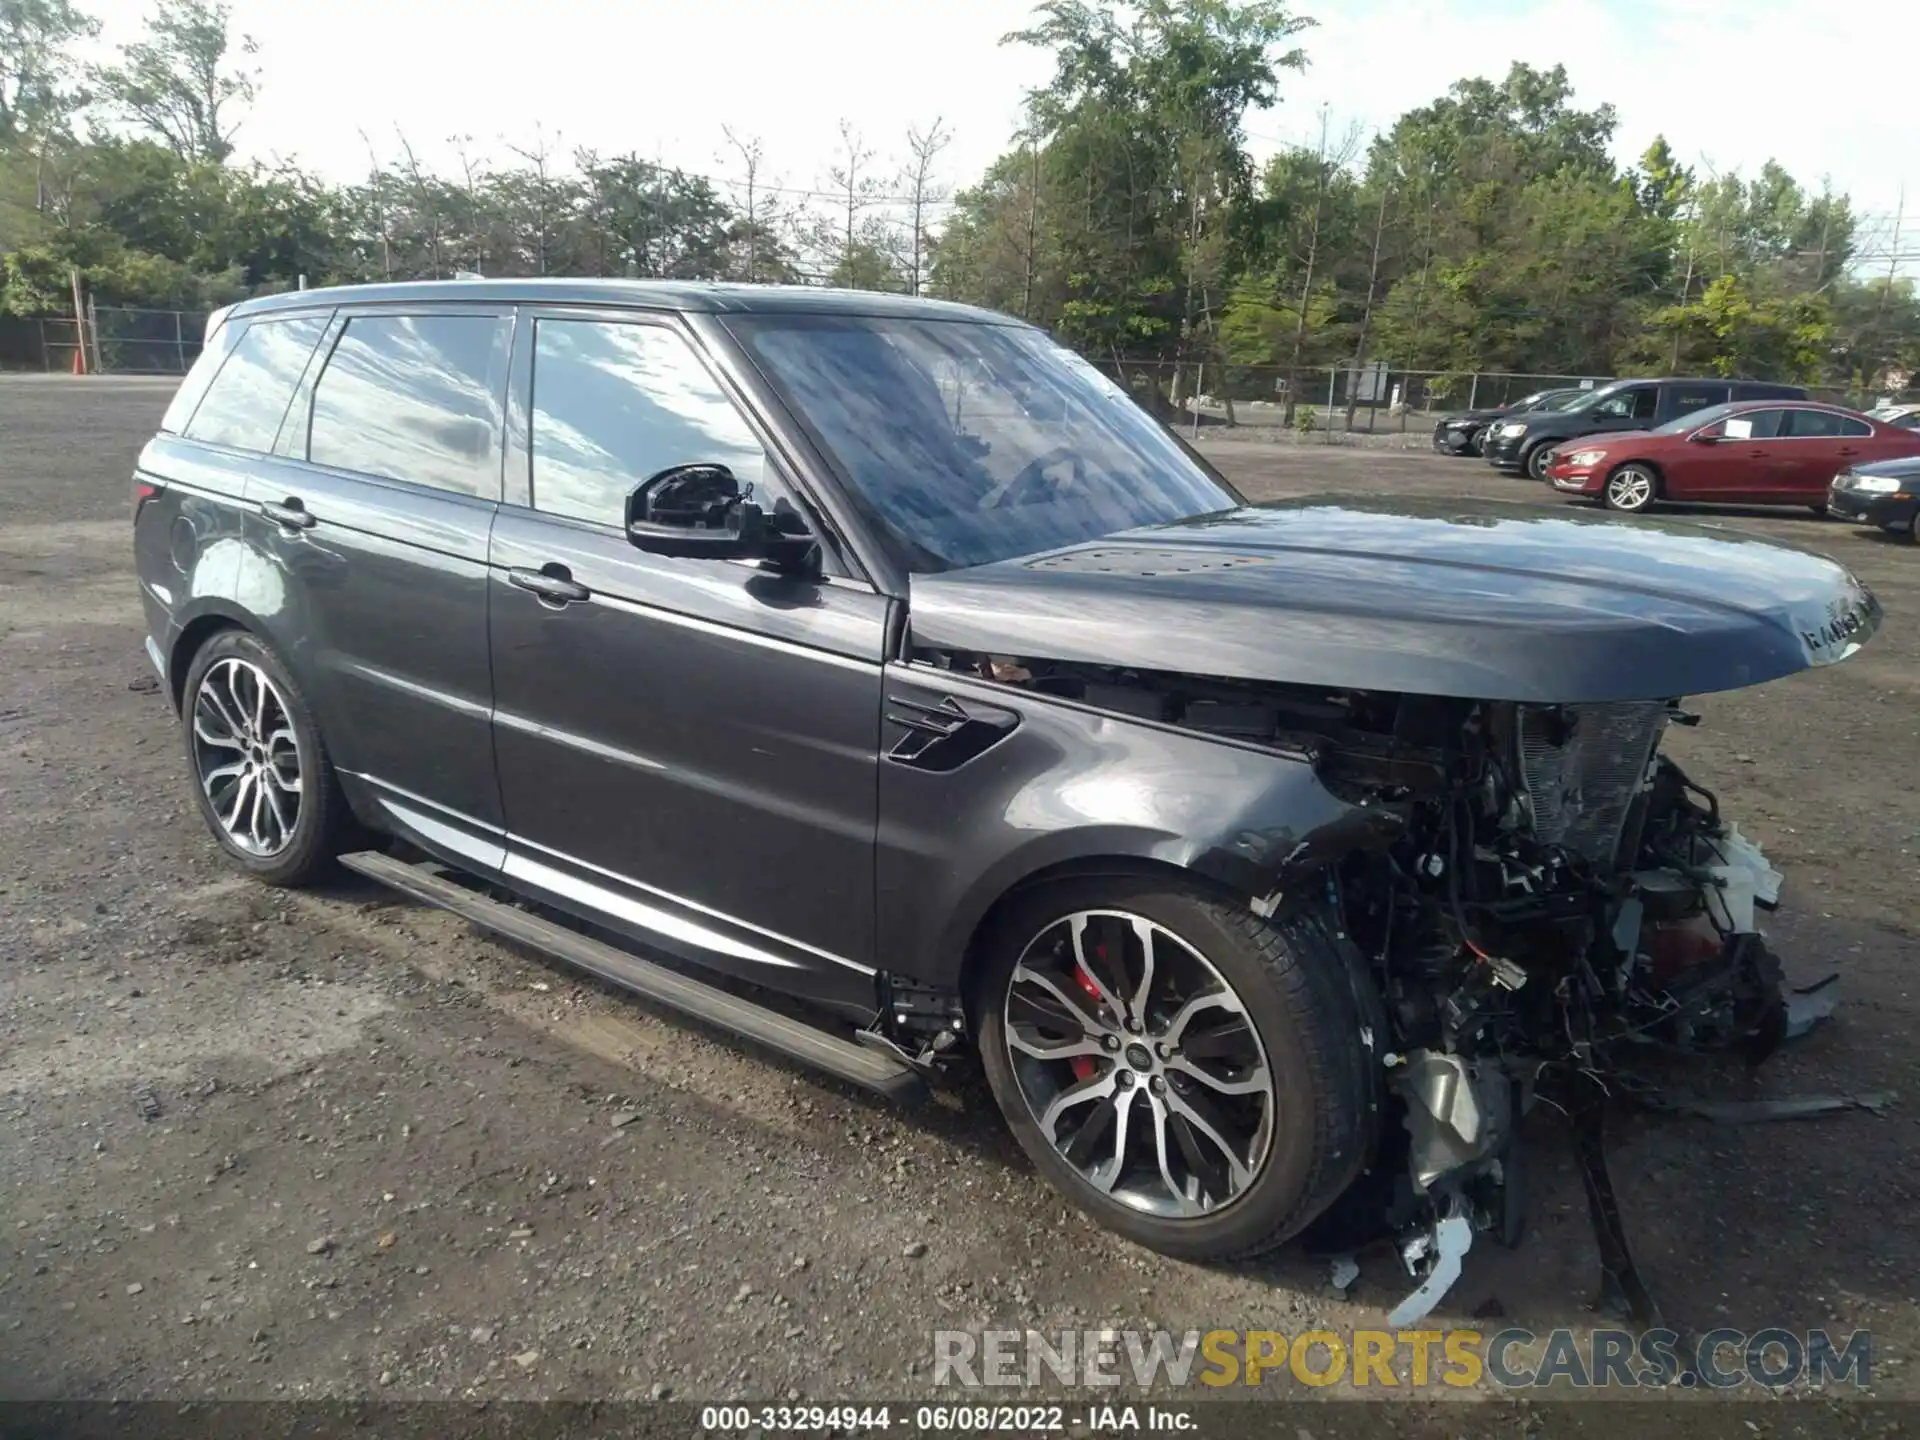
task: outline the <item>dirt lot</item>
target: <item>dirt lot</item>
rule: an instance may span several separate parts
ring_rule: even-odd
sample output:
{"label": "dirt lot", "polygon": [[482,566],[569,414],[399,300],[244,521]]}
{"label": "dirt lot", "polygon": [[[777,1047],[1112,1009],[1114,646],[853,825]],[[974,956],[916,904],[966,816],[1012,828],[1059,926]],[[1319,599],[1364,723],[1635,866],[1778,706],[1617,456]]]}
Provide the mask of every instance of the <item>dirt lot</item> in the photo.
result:
{"label": "dirt lot", "polygon": [[[230,878],[191,805],[172,716],[147,671],[129,561],[127,476],[168,392],[149,383],[0,381],[0,1099],[0,1395],[23,1396],[894,1398],[929,1393],[930,1330],[944,1326],[1339,1329],[1375,1324],[1404,1289],[1390,1254],[1370,1252],[1351,1300],[1329,1297],[1324,1265],[1298,1254],[1235,1271],[1186,1266],[1132,1249],[1072,1216],[1031,1173],[979,1092],[900,1112],[680,1023],[360,884],[295,896]],[[1749,1093],[1894,1090],[1903,1098],[1888,1114],[1736,1129],[1677,1119],[1624,1123],[1614,1163],[1640,1261],[1670,1313],[1695,1326],[1872,1328],[1878,1393],[1919,1399],[1910,1365],[1920,1346],[1920,1126],[1919,953],[1920,551],[1806,516],[1750,512],[1725,523],[1826,547],[1878,590],[1890,617],[1881,640],[1846,666],[1698,704],[1706,723],[1674,746],[1789,875],[1774,937],[1801,978],[1843,969],[1850,997],[1837,1022],[1764,1069]],[[1544,1127],[1533,1236],[1515,1253],[1483,1242],[1437,1323],[1588,1324],[1595,1260],[1571,1155]],[[1329,489],[1525,496],[1536,492],[1470,461],[1337,447],[1217,443],[1212,452],[1256,496]],[[1417,1404],[1394,1418],[1411,1429],[1456,1406]]]}

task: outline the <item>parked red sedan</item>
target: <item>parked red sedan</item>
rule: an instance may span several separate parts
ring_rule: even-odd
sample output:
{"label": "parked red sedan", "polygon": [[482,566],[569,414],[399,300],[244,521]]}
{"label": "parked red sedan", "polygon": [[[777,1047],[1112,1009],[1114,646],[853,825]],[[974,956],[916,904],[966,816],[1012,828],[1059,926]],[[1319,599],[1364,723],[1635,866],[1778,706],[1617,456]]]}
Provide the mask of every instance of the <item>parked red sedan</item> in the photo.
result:
{"label": "parked red sedan", "polygon": [[1546,479],[1562,494],[1588,496],[1617,511],[1638,512],[1661,500],[1803,505],[1824,514],[1830,482],[1837,472],[1872,461],[1920,454],[1920,432],[1894,427],[1841,407],[1815,403],[1771,400],[1724,404],[1682,415],[1650,431],[1594,435],[1560,445],[1546,469]]}

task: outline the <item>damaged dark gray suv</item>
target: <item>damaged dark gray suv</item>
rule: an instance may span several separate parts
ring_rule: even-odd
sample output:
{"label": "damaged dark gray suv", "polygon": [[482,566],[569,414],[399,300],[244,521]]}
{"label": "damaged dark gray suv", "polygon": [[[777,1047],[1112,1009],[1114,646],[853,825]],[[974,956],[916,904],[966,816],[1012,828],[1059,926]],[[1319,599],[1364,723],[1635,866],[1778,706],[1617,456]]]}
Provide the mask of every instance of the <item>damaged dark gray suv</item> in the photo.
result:
{"label": "damaged dark gray suv", "polygon": [[1600,1089],[1652,1048],[1763,1053],[1785,1033],[1789,999],[1754,917],[1779,880],[1703,787],[1660,753],[1686,695],[1753,685],[1847,657],[1880,623],[1874,597],[1829,560],[1729,532],[1485,503],[1327,499],[1254,506],[1087,363],[1023,324],[967,308],[862,293],[623,282],[470,281],[303,292],[247,302],[216,318],[203,355],[138,463],[135,540],[152,657],[178,707],[195,799],[234,864],[272,884],[305,883],[335,862],[863,1086],[900,1095],[975,1055],[1017,1139],[1043,1174],[1104,1225],[1175,1256],[1250,1255],[1321,1223],[1396,1232],[1417,1288],[1404,1315],[1432,1304],[1476,1228],[1518,1234],[1516,1120],[1540,1096],[1581,1124],[1609,1277],[1633,1290],[1598,1154]]}

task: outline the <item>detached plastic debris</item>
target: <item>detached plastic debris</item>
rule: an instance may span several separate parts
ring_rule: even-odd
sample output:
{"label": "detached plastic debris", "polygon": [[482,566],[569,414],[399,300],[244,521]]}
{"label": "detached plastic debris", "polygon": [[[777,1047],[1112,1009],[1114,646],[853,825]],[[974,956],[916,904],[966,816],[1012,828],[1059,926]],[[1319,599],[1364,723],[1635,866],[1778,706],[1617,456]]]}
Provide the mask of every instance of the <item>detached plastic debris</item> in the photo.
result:
{"label": "detached plastic debris", "polygon": [[1343,1296],[1357,1280],[1361,1273],[1360,1268],[1351,1255],[1334,1256],[1330,1263],[1329,1283],[1332,1290]]}
{"label": "detached plastic debris", "polygon": [[1435,1309],[1462,1273],[1463,1261],[1471,1245],[1473,1233],[1471,1222],[1464,1215],[1454,1214],[1442,1219],[1428,1232],[1415,1237],[1403,1248],[1402,1255],[1410,1273],[1418,1274],[1418,1264],[1431,1255],[1431,1263],[1424,1279],[1390,1314],[1387,1323],[1397,1329],[1417,1324]]}
{"label": "detached plastic debris", "polygon": [[1840,977],[1837,972],[1816,984],[1790,992],[1785,998],[1786,1022],[1783,1040],[1799,1039],[1833,1014],[1839,999]]}
{"label": "detached plastic debris", "polygon": [[1753,1101],[1676,1101],[1670,1106],[1674,1111],[1722,1123],[1736,1124],[1812,1118],[1855,1110],[1862,1110],[1881,1117],[1896,1098],[1891,1092],[1867,1092],[1854,1094],[1812,1095]]}

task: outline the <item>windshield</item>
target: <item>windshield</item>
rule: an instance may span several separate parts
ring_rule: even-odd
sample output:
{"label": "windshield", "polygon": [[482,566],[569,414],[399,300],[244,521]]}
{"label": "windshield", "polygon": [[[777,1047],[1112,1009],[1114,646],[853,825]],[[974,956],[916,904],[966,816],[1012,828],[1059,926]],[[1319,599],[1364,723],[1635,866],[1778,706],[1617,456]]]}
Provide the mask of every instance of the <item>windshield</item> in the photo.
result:
{"label": "windshield", "polygon": [[1244,503],[1232,488],[1086,361],[1031,329],[979,322],[763,313],[729,319],[730,328],[821,446],[861,506],[907,550],[910,570],[926,572],[976,565],[1061,547],[1121,530],[1218,512]]}
{"label": "windshield", "polygon": [[1568,411],[1579,405],[1595,392],[1591,390],[1574,389],[1564,391],[1546,392],[1534,407],[1540,411],[1551,412]]}
{"label": "windshield", "polygon": [[1665,435],[1680,434],[1720,421],[1739,406],[1729,403],[1723,403],[1680,415],[1653,428],[1650,433]]}

